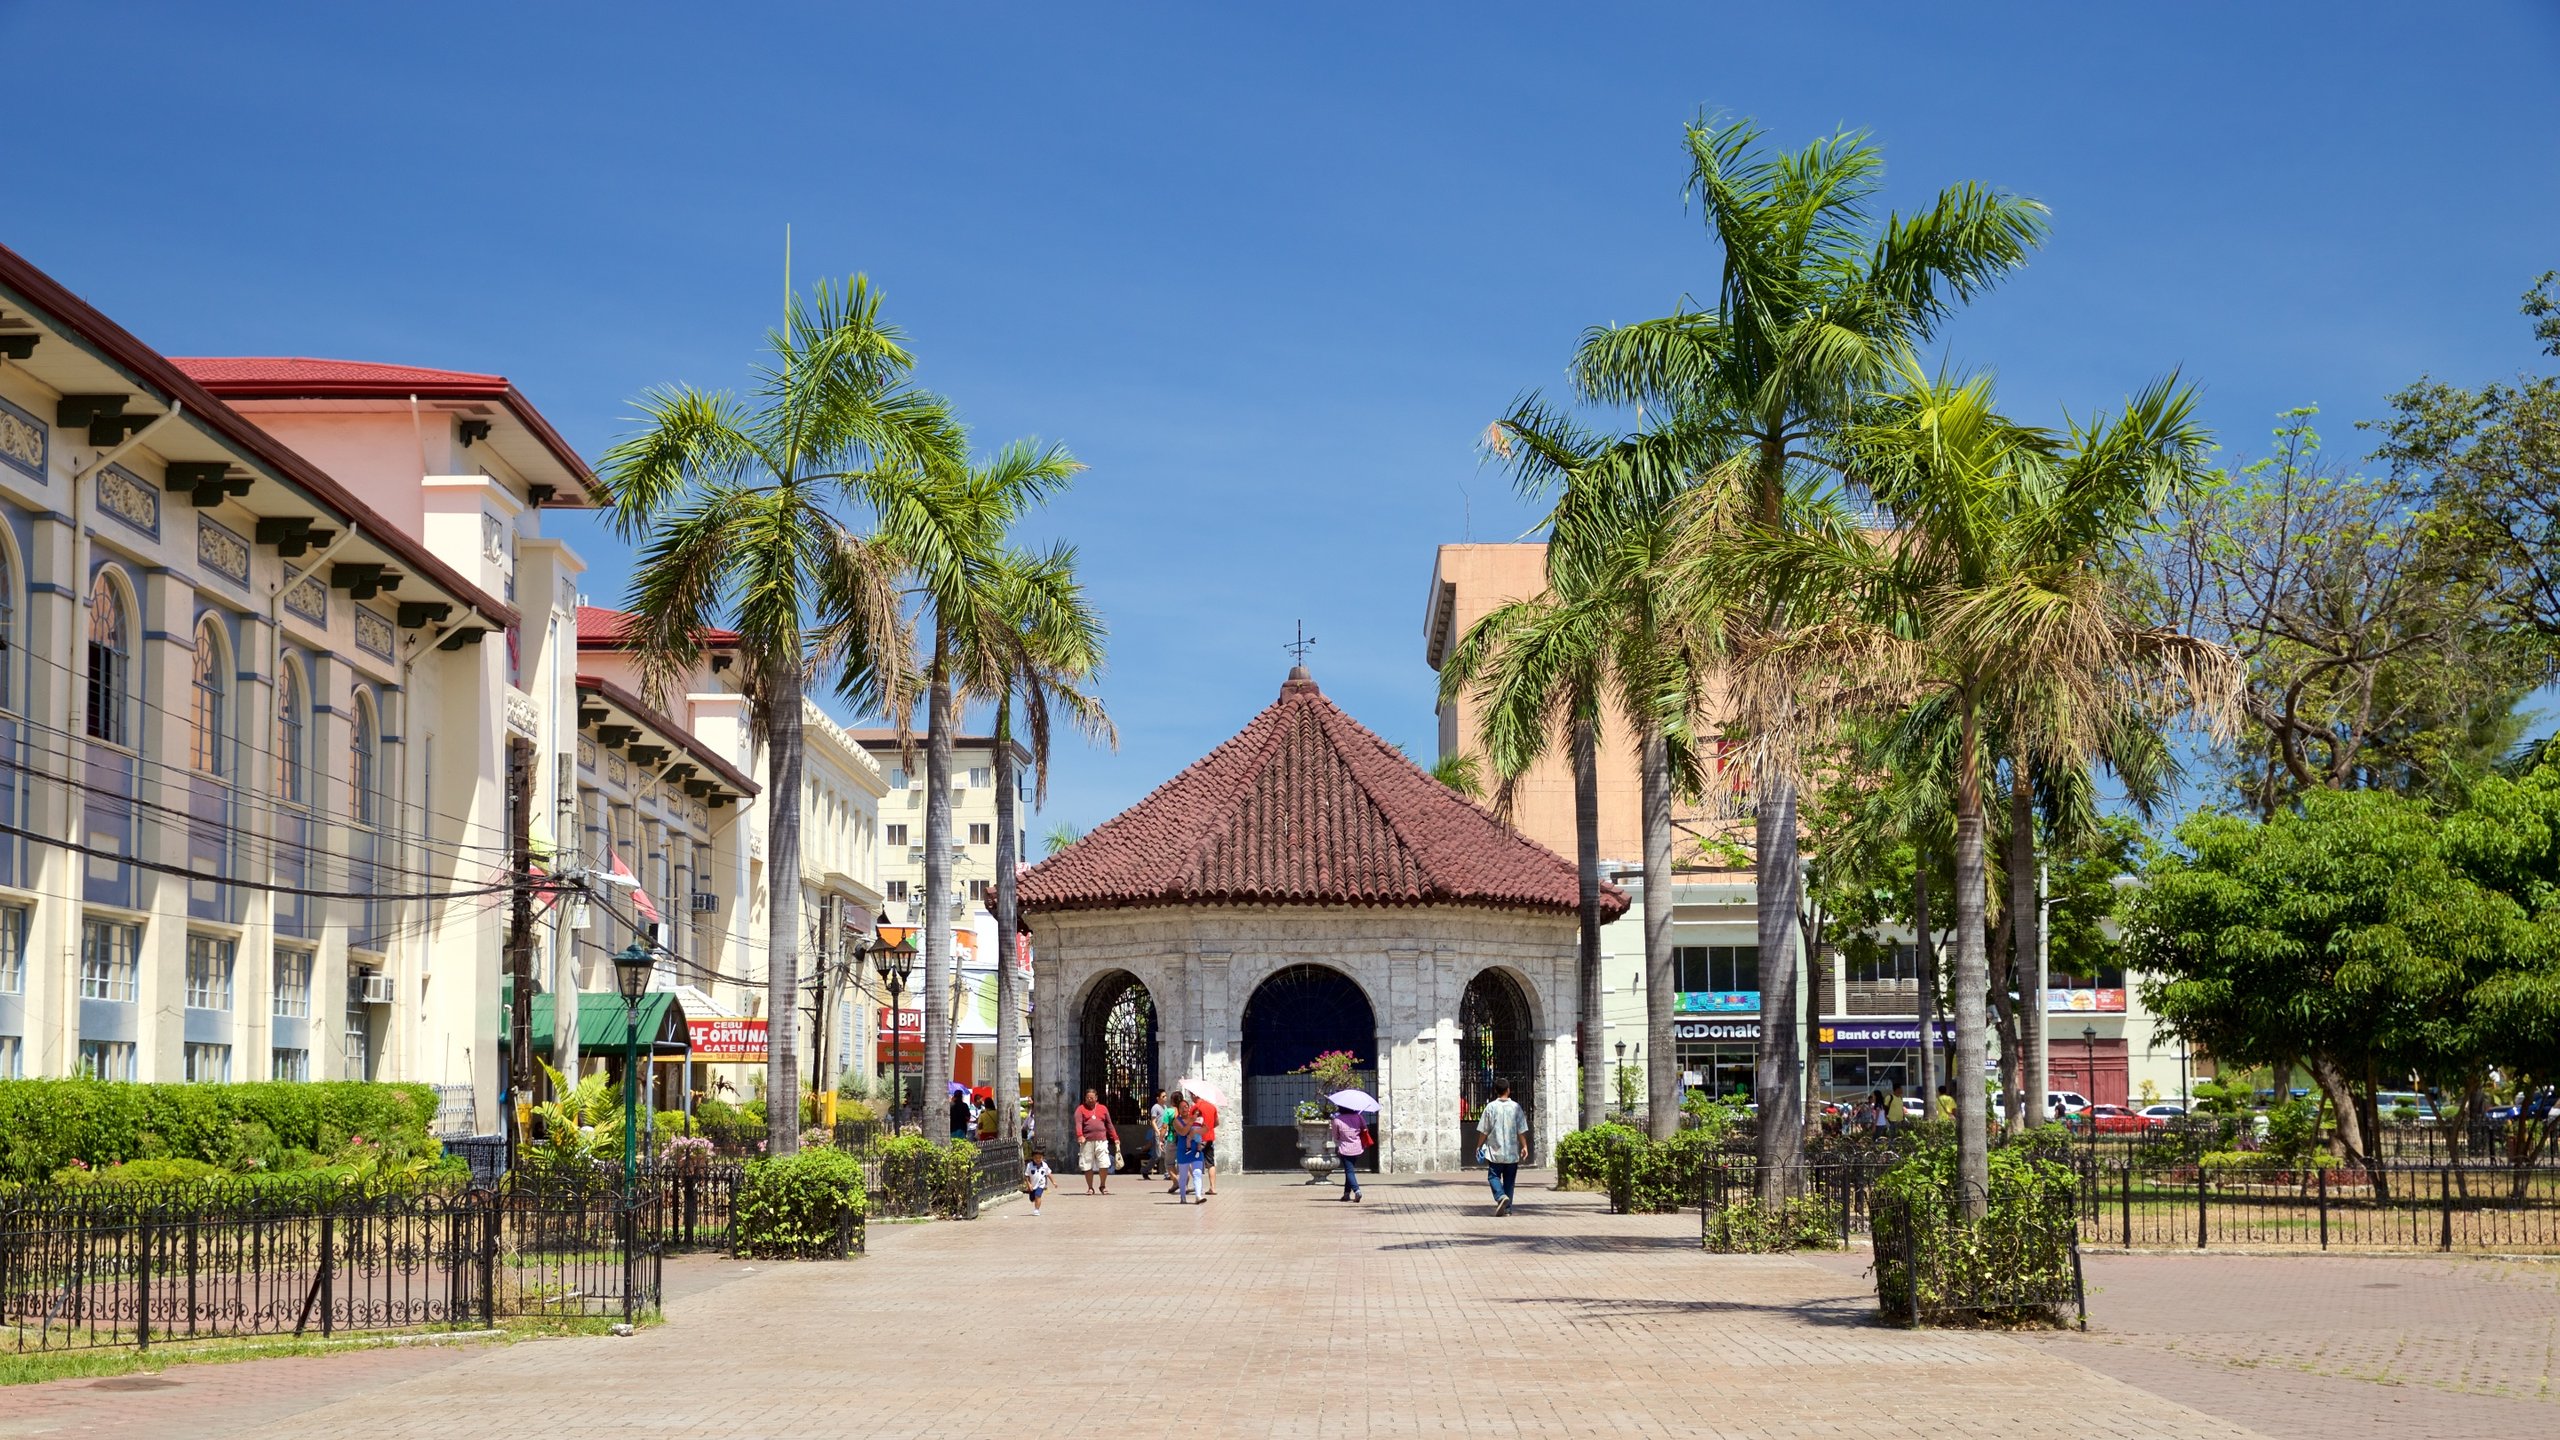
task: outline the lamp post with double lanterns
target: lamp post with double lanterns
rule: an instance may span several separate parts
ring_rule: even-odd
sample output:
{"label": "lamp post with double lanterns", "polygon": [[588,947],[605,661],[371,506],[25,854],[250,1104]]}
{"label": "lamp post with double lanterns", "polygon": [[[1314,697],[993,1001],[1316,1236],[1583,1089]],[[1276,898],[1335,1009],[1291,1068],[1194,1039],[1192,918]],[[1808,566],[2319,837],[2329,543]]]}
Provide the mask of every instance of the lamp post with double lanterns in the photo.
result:
{"label": "lamp post with double lanterns", "polygon": [[913,970],[916,954],[911,935],[896,941],[887,940],[885,933],[892,923],[885,910],[879,914],[872,936],[863,948],[877,976],[889,993],[892,1022],[892,1043],[889,1066],[892,1094],[890,1117],[892,1134],[897,1132],[905,1098],[903,1083],[903,1023],[901,999]]}
{"label": "lamp post with double lanterns", "polygon": [[634,1202],[636,1182],[637,1098],[643,1079],[640,1071],[638,1001],[647,989],[654,967],[654,951],[648,942],[637,940],[614,956],[616,985],[626,1005],[626,1060],[623,1079],[624,1108],[623,1139],[623,1200],[626,1208]]}

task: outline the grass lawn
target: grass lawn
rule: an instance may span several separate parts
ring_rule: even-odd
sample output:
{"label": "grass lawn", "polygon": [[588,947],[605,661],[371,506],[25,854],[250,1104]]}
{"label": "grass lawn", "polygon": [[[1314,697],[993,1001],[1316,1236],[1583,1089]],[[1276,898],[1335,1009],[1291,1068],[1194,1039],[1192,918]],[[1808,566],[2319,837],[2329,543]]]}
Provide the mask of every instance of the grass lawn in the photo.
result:
{"label": "grass lawn", "polygon": [[[0,1349],[0,1386],[156,1372],[180,1365],[337,1353],[407,1343],[473,1343],[609,1333],[618,1320],[608,1317],[528,1317],[501,1321],[495,1331],[440,1332],[453,1338],[436,1340],[433,1332],[387,1332],[354,1337],[325,1339],[284,1336],[167,1342],[143,1351],[127,1346],[45,1351]],[[0,1342],[14,1338],[0,1330]],[[639,1323],[656,1323],[655,1315]]]}

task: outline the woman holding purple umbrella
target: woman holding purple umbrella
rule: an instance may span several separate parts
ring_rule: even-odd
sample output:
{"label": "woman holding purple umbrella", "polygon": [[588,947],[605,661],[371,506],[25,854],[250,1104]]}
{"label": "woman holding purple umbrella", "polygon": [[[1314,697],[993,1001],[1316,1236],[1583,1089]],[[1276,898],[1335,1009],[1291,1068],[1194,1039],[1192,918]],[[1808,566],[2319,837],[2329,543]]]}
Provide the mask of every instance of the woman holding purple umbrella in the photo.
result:
{"label": "woman holding purple umbrella", "polygon": [[1357,1177],[1358,1161],[1365,1152],[1362,1114],[1347,1107],[1337,1105],[1331,1117],[1330,1127],[1344,1182],[1344,1188],[1338,1199],[1347,1202],[1361,1201],[1363,1197]]}

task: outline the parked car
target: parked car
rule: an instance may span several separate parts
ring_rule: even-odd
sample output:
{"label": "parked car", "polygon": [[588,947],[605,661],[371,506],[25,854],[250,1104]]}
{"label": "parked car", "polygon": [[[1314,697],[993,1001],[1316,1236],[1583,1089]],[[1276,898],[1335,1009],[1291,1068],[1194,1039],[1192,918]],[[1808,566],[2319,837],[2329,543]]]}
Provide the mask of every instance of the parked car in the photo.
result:
{"label": "parked car", "polygon": [[2152,1128],[2163,1128],[2185,1117],[2188,1112],[2185,1106],[2172,1103],[2156,1103],[2143,1108],[2137,1113],[2146,1120]]}
{"label": "parked car", "polygon": [[1905,1118],[1917,1120],[1930,1118],[1930,1108],[1928,1102],[1920,1096],[1906,1096],[1901,1099]]}
{"label": "parked car", "polygon": [[2145,1117],[2123,1106],[2111,1105],[2087,1105],[2068,1112],[2067,1122],[2072,1128],[2104,1134],[2115,1133],[2139,1133],[2154,1127]]}
{"label": "parked car", "polygon": [[2063,1091],[2046,1091],[2045,1114],[2049,1118],[2059,1110],[2066,1114],[2079,1112],[2090,1108],[2092,1102],[2079,1092]]}

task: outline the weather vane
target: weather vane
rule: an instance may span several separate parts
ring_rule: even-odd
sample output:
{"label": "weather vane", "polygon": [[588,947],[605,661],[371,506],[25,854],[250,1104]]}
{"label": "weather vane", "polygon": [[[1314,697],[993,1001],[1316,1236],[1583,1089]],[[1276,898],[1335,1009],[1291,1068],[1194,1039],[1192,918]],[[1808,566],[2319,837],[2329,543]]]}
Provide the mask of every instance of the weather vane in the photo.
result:
{"label": "weather vane", "polygon": [[1302,669],[1304,665],[1305,652],[1317,643],[1315,638],[1305,634],[1302,620],[1296,623],[1297,638],[1292,642],[1285,642],[1282,648],[1290,651],[1293,656],[1293,664]]}

